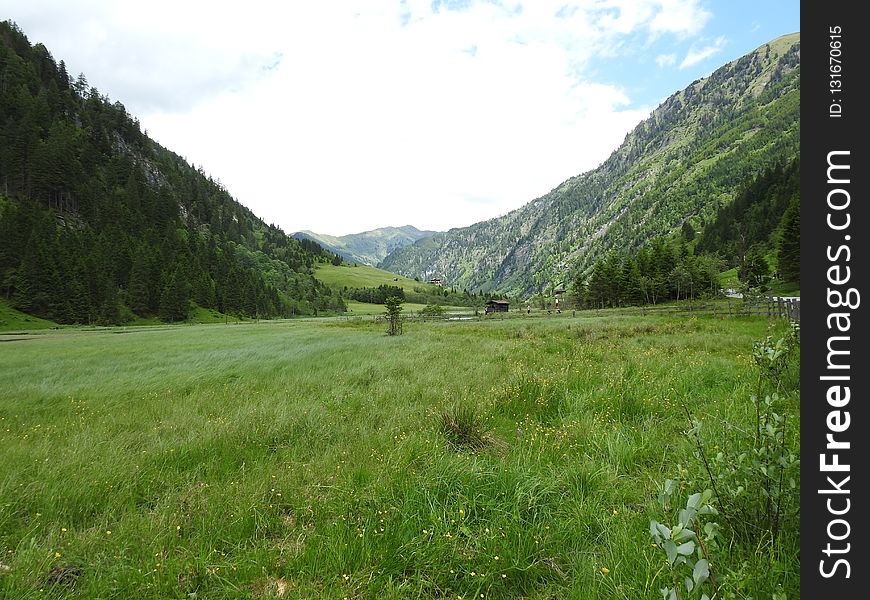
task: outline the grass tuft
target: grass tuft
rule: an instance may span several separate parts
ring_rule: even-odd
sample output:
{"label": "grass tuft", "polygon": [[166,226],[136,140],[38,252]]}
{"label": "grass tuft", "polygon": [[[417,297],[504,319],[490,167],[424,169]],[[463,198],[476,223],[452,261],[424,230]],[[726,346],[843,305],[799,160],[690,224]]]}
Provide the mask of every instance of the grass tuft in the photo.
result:
{"label": "grass tuft", "polygon": [[442,412],[439,416],[439,427],[449,443],[456,451],[480,451],[492,443],[492,437],[485,422],[470,405],[462,405]]}
{"label": "grass tuft", "polygon": [[82,569],[74,565],[65,565],[63,566],[57,566],[51,569],[46,576],[45,580],[45,584],[50,587],[56,586],[67,587],[72,587],[82,574]]}

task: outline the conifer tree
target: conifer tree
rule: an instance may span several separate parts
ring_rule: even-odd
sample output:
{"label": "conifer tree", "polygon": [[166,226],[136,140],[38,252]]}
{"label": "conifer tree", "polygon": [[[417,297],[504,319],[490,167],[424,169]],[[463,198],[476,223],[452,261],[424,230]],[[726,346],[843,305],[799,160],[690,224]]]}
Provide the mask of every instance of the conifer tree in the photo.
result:
{"label": "conifer tree", "polygon": [[770,268],[764,256],[758,246],[753,246],[746,254],[738,271],[738,277],[744,284],[754,288],[763,286],[767,284],[770,278]]}
{"label": "conifer tree", "polygon": [[189,307],[187,283],[183,274],[177,267],[169,277],[164,287],[160,297],[160,303],[159,314],[160,318],[166,321],[173,322],[186,320],[188,316]]}
{"label": "conifer tree", "polygon": [[782,219],[778,248],[778,269],[780,277],[783,281],[800,284],[800,198],[799,194],[793,197]]}
{"label": "conifer tree", "polygon": [[128,296],[129,306],[132,311],[138,315],[143,316],[151,312],[151,306],[149,289],[150,271],[148,258],[144,247],[140,247],[135,253],[128,283]]}

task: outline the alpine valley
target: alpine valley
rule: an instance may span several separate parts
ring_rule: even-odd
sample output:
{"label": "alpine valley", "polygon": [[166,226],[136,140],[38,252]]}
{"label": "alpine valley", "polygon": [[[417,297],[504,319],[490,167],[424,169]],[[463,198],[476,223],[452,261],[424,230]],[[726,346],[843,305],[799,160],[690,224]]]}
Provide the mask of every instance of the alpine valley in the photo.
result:
{"label": "alpine valley", "polygon": [[344,312],[354,286],[331,274],[329,283],[317,278],[319,264],[340,268],[341,260],[372,265],[420,281],[436,279],[452,291],[417,290],[449,304],[478,305],[472,294],[524,297],[560,287],[580,289],[598,262],[612,256],[629,257],[668,234],[690,230],[693,249],[721,256],[708,289],[718,288],[718,270],[743,265],[753,243],[756,255],[772,255],[787,207],[798,207],[800,46],[798,33],[776,39],[669,97],[596,169],[568,179],[547,194],[506,215],[443,233],[394,226],[339,238],[302,231],[291,236],[256,217],[216,181],[148,137],[120,102],[112,102],[89,85],[84,75],[73,78],[42,44],[32,45],[15,23],[0,22],[0,293],[1,308],[60,323],[114,324],[137,321],[223,320],[226,316],[267,317]]}
{"label": "alpine valley", "polygon": [[[10,21],[0,21],[0,599],[100,598],[441,600],[796,599],[801,594],[801,437],[801,338],[799,301],[763,299],[762,293],[790,294],[800,282],[800,35],[779,37],[668,98],[600,165],[507,215],[444,233],[392,226],[339,238],[267,225],[218,181],[150,138],[124,105],[105,96]],[[100,27],[111,34],[97,44],[138,78],[140,58],[153,50],[197,68],[146,15],[216,40],[231,54],[293,38],[290,21],[314,34],[292,58],[318,78],[291,75],[294,87],[331,102],[321,117],[360,103],[357,93],[329,95],[319,84],[329,78],[351,92],[370,85],[378,102],[388,96],[362,66],[407,87],[405,74],[371,60],[349,64],[355,82],[317,60],[321,48],[356,51],[348,32],[370,39],[375,31],[355,12],[372,3],[271,3],[267,11],[209,2],[209,11],[127,11],[145,46],[115,46],[125,30],[95,8],[134,3],[82,2],[69,11],[42,10],[38,18],[76,43],[90,43]],[[294,203],[337,212],[340,199],[369,210],[376,203],[329,186],[341,178],[355,189],[357,173],[375,174],[379,191],[401,189],[401,203],[420,202],[443,165],[406,154],[434,176],[397,181],[401,165],[372,152],[376,166],[346,171],[334,154],[309,156],[329,172],[313,179],[337,201],[328,203],[257,180]],[[224,118],[197,108],[195,113],[232,149],[285,159],[286,139],[248,119],[252,104]],[[406,40],[436,23],[474,27],[496,2],[416,2],[430,20],[401,22],[410,2],[376,3]],[[623,26],[613,2],[567,5],[548,18],[563,21],[572,9],[608,30]],[[298,110],[330,153],[351,136],[343,126],[325,130],[311,112]],[[388,35],[377,46],[429,78],[429,66]],[[690,8],[713,2],[650,2],[649,26]],[[230,120],[281,145],[242,145],[225,126]],[[279,113],[263,112],[270,124],[294,110],[290,97],[265,88]],[[183,95],[171,78],[142,71],[139,83]],[[531,46],[521,42],[505,63],[508,78]],[[556,24],[585,45],[580,20]],[[441,90],[466,111],[462,85]],[[301,15],[329,4],[328,22]],[[275,174],[285,181],[301,171],[290,167]],[[268,175],[260,161],[250,178]],[[409,102],[413,115],[433,113]],[[540,27],[537,13],[523,30]],[[383,119],[365,121],[378,132]]]}

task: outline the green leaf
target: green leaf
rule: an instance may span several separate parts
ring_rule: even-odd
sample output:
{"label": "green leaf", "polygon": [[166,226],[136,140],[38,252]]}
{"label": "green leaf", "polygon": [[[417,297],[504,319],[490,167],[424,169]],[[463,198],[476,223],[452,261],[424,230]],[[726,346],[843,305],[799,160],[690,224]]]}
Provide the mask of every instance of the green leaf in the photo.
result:
{"label": "green leaf", "polygon": [[672,565],[676,559],[678,553],[677,550],[677,545],[673,541],[669,540],[665,540],[662,545],[662,547],[665,551],[667,556],[668,563]]}
{"label": "green leaf", "polygon": [[704,525],[704,531],[706,535],[707,539],[712,539],[717,535],[719,527],[717,523],[709,522]]}
{"label": "green leaf", "polygon": [[649,529],[650,534],[657,543],[661,541],[661,536],[658,529],[658,522],[654,520],[650,520]]}
{"label": "green leaf", "polygon": [[710,572],[709,567],[709,561],[706,559],[700,559],[695,565],[692,576],[696,584],[699,585],[705,581],[706,581],[709,576]]}
{"label": "green leaf", "polygon": [[660,523],[656,523],[656,526],[663,539],[670,539],[672,534],[671,529]]}
{"label": "green leaf", "polygon": [[681,524],[685,526],[689,526],[696,515],[697,511],[693,508],[687,508],[681,510],[679,514],[679,520]]}
{"label": "green leaf", "polygon": [[695,546],[695,542],[691,540],[684,543],[677,547],[677,551],[679,555],[688,556],[694,552]]}
{"label": "green leaf", "polygon": [[685,577],[684,582],[685,585],[688,592],[691,593],[695,586],[693,579],[690,577]]}

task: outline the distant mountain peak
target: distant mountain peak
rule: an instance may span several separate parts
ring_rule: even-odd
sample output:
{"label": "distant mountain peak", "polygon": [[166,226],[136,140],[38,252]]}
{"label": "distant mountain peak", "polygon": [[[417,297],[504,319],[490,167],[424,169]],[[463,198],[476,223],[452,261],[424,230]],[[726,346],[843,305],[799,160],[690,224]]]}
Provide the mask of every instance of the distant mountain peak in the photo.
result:
{"label": "distant mountain peak", "polygon": [[405,225],[400,227],[388,226],[353,234],[341,236],[334,236],[326,234],[319,234],[309,230],[300,231],[292,235],[298,239],[309,239],[316,242],[331,252],[341,256],[347,261],[377,266],[387,255],[396,250],[433,235],[438,232],[421,230],[411,225]]}

